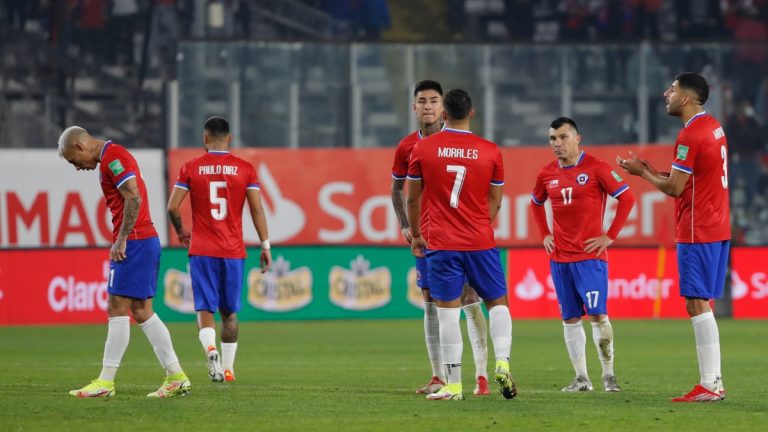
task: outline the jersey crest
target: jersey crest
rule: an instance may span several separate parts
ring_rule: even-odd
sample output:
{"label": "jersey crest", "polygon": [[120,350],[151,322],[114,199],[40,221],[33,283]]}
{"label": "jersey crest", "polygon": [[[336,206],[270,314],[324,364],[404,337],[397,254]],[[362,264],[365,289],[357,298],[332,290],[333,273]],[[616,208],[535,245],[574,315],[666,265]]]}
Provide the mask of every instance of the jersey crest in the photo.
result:
{"label": "jersey crest", "polygon": [[579,174],[576,179],[578,184],[581,186],[583,186],[588,182],[589,178],[589,176],[585,173],[583,172]]}

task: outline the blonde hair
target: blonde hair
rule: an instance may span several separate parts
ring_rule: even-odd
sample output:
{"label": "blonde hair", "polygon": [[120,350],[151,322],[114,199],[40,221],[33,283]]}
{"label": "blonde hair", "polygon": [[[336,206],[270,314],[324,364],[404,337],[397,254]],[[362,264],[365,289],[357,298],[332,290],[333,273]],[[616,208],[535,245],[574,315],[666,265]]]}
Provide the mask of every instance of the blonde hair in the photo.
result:
{"label": "blonde hair", "polygon": [[88,132],[84,128],[77,126],[70,126],[63,131],[60,136],[58,140],[58,148],[59,156],[62,157],[65,150],[72,147],[74,143],[78,142],[83,135],[88,135]]}

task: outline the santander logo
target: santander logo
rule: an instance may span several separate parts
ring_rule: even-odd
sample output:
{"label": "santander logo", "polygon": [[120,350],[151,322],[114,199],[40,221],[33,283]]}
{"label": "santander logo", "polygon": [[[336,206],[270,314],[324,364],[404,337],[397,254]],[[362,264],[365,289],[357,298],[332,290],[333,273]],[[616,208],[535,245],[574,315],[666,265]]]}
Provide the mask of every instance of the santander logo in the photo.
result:
{"label": "santander logo", "polygon": [[537,279],[535,274],[532,269],[528,268],[522,280],[516,284],[515,289],[516,297],[523,300],[532,301],[541,297],[545,291],[544,285]]}
{"label": "santander logo", "polygon": [[269,227],[270,239],[274,242],[278,242],[290,239],[297,234],[304,228],[305,222],[305,215],[301,207],[294,202],[287,199],[283,196],[279,186],[266,165],[267,164],[261,163],[258,169],[258,174],[261,185],[261,191],[265,198],[262,203]]}
{"label": "santander logo", "polygon": [[738,271],[733,270],[731,275],[732,277],[732,299],[736,300],[744,298],[749,292],[749,285],[742,280],[738,272]]}

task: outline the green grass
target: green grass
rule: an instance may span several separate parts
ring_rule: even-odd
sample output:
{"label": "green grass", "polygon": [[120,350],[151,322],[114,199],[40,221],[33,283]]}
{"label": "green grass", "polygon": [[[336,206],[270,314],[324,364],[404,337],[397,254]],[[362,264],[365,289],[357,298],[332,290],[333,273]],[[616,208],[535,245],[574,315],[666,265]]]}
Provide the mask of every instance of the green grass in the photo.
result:
{"label": "green grass", "polygon": [[[118,375],[116,396],[109,400],[79,400],[66,394],[69,389],[80,387],[99,373],[106,326],[22,327],[0,327],[0,431],[121,430],[303,430],[425,431],[440,428],[444,430],[551,431],[682,430],[763,430],[768,424],[768,393],[766,386],[768,347],[768,326],[765,322],[719,320],[727,400],[708,404],[670,404],[668,399],[689,390],[698,379],[692,328],[689,321],[613,321],[616,342],[616,372],[624,391],[612,395],[601,391],[566,395],[558,390],[570,380],[573,374],[562,339],[562,325],[557,321],[514,321],[512,370],[519,387],[519,397],[509,402],[498,395],[482,398],[471,396],[474,369],[468,345],[464,351],[465,402],[428,402],[412,392],[430,377],[420,320],[326,321],[246,323],[241,326],[235,383],[209,383],[194,324],[169,324],[179,357],[193,384],[191,396],[167,400],[149,400],[144,396],[162,383],[162,372],[142,332],[133,325],[131,342]],[[597,388],[600,366],[587,325],[589,368]]]}

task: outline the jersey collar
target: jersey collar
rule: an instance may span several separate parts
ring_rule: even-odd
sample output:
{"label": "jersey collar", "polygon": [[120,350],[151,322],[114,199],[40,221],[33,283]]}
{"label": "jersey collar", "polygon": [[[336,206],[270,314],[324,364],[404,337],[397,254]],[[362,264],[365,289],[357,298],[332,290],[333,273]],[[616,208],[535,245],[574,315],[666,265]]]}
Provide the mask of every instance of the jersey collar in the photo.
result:
{"label": "jersey collar", "polygon": [[466,134],[472,134],[472,132],[468,130],[461,130],[452,128],[444,127],[443,131],[450,132]]}
{"label": "jersey collar", "polygon": [[562,168],[566,169],[575,167],[579,165],[581,163],[585,156],[585,152],[582,150],[580,155],[576,163],[572,165],[564,166],[562,164],[558,159],[558,165]]}
{"label": "jersey collar", "polygon": [[686,128],[697,118],[702,116],[706,114],[706,111],[702,111],[702,112],[696,114],[687,121],[684,127]]}
{"label": "jersey collar", "polygon": [[111,140],[107,140],[104,145],[101,152],[99,159],[100,162],[103,158],[103,156],[107,149],[112,143],[112,141]]}
{"label": "jersey collar", "polygon": [[208,154],[221,155],[225,155],[230,153],[229,151],[225,150],[210,150],[209,149]]}

